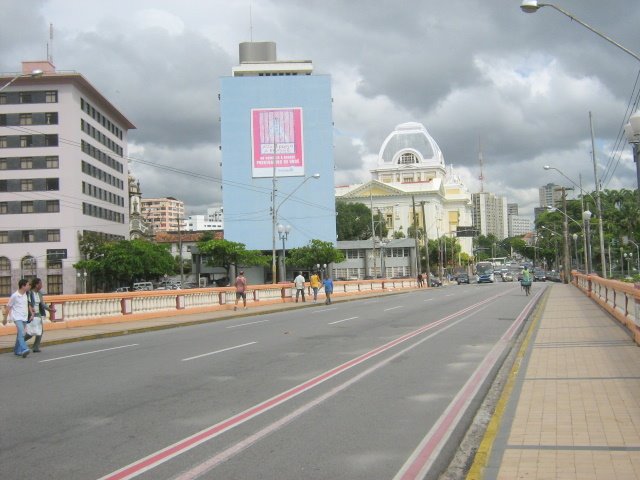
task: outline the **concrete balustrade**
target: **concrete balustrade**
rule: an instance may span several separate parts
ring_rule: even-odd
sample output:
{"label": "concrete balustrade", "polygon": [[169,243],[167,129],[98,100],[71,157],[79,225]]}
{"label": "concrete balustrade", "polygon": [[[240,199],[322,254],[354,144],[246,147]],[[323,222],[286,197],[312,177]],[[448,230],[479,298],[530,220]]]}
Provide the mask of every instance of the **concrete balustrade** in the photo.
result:
{"label": "concrete balustrade", "polygon": [[[234,308],[236,294],[233,287],[216,288],[130,292],[97,294],[46,296],[45,300],[57,310],[44,321],[47,329],[69,328],[106,323],[113,323],[152,318],[156,318]],[[334,297],[368,294],[390,290],[416,288],[416,281],[411,279],[377,279],[373,280],[334,282]],[[247,288],[247,306],[291,302],[295,297],[295,290],[292,284],[269,284],[265,285],[252,285]],[[15,334],[15,325],[9,324],[5,326],[0,325],[0,335]],[[9,298],[2,298],[0,302],[0,310],[4,307]],[[312,295],[312,289],[307,285],[310,299]],[[319,296],[324,298],[324,290],[320,289]]]}
{"label": "concrete balustrade", "polygon": [[576,286],[612,315],[632,333],[635,342],[640,345],[640,283],[633,284],[615,280],[605,279],[595,275],[586,275],[575,271],[572,272],[573,282]]}

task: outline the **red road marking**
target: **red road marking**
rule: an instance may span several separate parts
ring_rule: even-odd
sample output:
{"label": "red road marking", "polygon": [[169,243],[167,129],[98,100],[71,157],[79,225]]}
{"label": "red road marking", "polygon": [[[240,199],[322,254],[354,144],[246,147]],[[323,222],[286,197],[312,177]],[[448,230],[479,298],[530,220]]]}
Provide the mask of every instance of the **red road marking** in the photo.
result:
{"label": "red road marking", "polygon": [[118,470],[100,478],[99,480],[125,480],[133,478],[169,460],[174,457],[231,429],[287,401],[357,365],[446,322],[489,302],[505,294],[505,292],[488,298],[420,328],[372,350],[338,366],[326,372],[227,419],[154,453]]}
{"label": "red road marking", "polygon": [[420,443],[395,477],[394,480],[410,480],[423,479],[433,462],[435,456],[443,447],[458,422],[460,417],[478,391],[496,361],[502,353],[515,333],[532,309],[536,299],[541,295],[542,289],[530,302],[485,358],[467,382],[462,388],[433,427]]}

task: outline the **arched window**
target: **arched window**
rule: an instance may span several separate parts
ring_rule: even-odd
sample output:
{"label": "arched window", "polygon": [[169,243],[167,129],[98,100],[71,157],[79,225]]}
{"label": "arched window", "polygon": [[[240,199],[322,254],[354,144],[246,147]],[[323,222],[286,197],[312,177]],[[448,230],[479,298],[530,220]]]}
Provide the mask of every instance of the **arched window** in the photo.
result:
{"label": "arched window", "polygon": [[11,263],[8,257],[0,257],[0,271],[10,271],[11,269]]}
{"label": "arched window", "polygon": [[409,164],[413,164],[418,163],[418,161],[416,157],[413,153],[405,153],[403,154],[402,154],[398,161],[398,164],[404,165]]}
{"label": "arched window", "polygon": [[29,255],[22,258],[21,263],[21,278],[30,279],[37,275],[37,264],[36,259],[32,256]]}

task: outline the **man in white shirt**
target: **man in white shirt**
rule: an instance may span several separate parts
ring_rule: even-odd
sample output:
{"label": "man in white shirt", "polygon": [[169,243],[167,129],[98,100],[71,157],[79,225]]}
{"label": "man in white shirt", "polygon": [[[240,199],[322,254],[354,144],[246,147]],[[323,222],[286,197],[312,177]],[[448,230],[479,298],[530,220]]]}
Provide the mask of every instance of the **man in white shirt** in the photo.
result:
{"label": "man in white shirt", "polygon": [[29,289],[29,283],[25,278],[18,281],[18,290],[12,294],[4,310],[3,325],[6,325],[8,316],[11,315],[13,321],[16,327],[17,333],[16,342],[14,348],[14,354],[26,358],[30,351],[24,339],[24,328],[30,316],[30,308],[26,294]]}
{"label": "man in white shirt", "polygon": [[305,298],[305,294],[304,290],[305,286],[305,279],[300,272],[295,278],[294,280],[294,284],[296,289],[296,302],[297,304],[300,293],[302,294],[302,302],[306,302]]}

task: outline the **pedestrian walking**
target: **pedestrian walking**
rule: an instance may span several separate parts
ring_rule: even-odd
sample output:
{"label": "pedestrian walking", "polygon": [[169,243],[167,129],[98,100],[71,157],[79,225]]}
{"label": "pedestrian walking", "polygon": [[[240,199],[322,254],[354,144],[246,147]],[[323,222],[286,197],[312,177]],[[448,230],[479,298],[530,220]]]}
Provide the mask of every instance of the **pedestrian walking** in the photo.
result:
{"label": "pedestrian walking", "polygon": [[326,305],[330,305],[332,303],[331,298],[331,296],[333,292],[333,286],[334,288],[333,282],[330,276],[327,276],[323,281],[323,285],[322,285],[324,289],[326,298],[325,303]]}
{"label": "pedestrian walking", "polygon": [[316,271],[311,275],[310,280],[310,285],[312,289],[313,293],[313,303],[317,303],[317,299],[318,289],[319,289],[321,285],[321,281],[319,276]]}
{"label": "pedestrian walking", "polygon": [[26,358],[30,351],[24,339],[24,331],[25,325],[28,321],[31,314],[30,307],[28,303],[27,295],[30,285],[26,279],[21,279],[18,283],[18,288],[11,296],[4,309],[3,325],[7,324],[8,320],[12,320],[16,327],[16,342],[14,348],[14,354]]}
{"label": "pedestrian walking", "polygon": [[238,302],[241,297],[243,301],[244,310],[247,310],[246,301],[246,293],[247,281],[244,275],[244,271],[241,270],[235,280],[236,296],[235,302],[234,311],[236,311],[238,307]]}
{"label": "pedestrian walking", "polygon": [[296,277],[295,276],[294,283],[296,291],[296,302],[297,304],[300,294],[302,295],[302,302],[306,302],[305,298],[305,294],[304,290],[305,286],[305,279],[302,274],[300,271]]}
{"label": "pedestrian walking", "polygon": [[25,328],[25,335],[24,337],[25,343],[35,335],[35,340],[31,350],[34,353],[41,352],[40,345],[43,333],[43,323],[48,310],[51,314],[57,310],[52,306],[47,306],[44,300],[44,296],[41,292],[43,285],[41,278],[34,278],[30,283],[30,289],[27,293],[27,297],[34,316]]}
{"label": "pedestrian walking", "polygon": [[420,272],[417,276],[417,285],[419,288],[423,287],[423,276]]}

